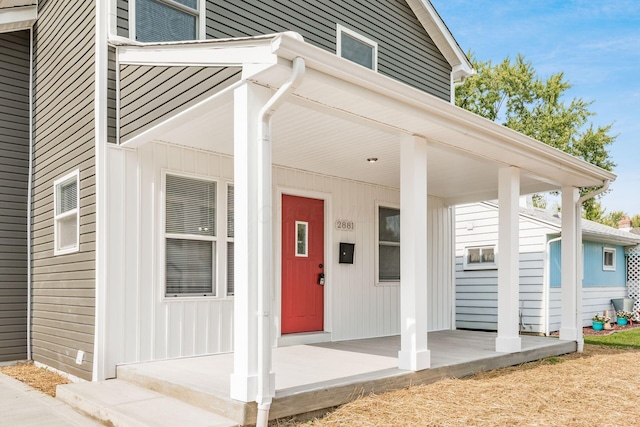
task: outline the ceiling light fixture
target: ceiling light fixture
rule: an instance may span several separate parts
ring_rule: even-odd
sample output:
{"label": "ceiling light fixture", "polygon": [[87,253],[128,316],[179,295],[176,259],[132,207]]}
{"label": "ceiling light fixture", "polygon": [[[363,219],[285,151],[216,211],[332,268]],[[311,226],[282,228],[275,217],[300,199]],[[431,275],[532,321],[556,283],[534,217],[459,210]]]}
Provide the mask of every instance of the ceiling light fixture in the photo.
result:
{"label": "ceiling light fixture", "polygon": [[374,163],[378,161],[378,158],[372,157],[371,158],[367,158],[367,162],[372,163]]}

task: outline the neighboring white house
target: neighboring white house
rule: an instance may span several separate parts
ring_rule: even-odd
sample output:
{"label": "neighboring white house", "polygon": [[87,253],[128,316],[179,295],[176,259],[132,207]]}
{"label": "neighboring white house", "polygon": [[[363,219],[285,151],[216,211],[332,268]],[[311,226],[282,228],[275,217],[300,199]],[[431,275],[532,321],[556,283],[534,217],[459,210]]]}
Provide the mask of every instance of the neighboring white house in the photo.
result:
{"label": "neighboring white house", "polygon": [[[456,327],[468,329],[495,330],[497,323],[497,270],[500,254],[498,246],[498,203],[483,202],[456,206]],[[560,329],[561,277],[560,273],[561,233],[561,219],[558,213],[530,207],[521,207],[519,217],[520,243],[519,267],[520,311],[520,327],[523,332],[542,333],[547,334]],[[625,249],[640,244],[640,236],[591,221],[582,220],[583,277],[582,300],[582,317],[584,326],[588,326],[594,313],[613,309],[610,299],[628,296],[625,254]]]}

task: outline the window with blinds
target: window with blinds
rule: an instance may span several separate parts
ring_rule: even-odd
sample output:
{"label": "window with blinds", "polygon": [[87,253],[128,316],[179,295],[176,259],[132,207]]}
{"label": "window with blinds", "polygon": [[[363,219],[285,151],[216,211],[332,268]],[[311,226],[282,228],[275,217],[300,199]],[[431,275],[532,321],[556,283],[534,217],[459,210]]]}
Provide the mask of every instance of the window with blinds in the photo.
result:
{"label": "window with blinds", "polygon": [[79,170],[75,171],[62,177],[54,182],[54,255],[58,255],[79,251]]}
{"label": "window with blinds", "polygon": [[167,297],[188,296],[215,296],[216,220],[216,182],[181,176],[166,174],[165,226],[165,276]]}
{"label": "window with blinds", "polygon": [[137,41],[146,42],[180,41],[189,40],[194,40],[198,38],[198,24],[200,12],[199,0],[136,0],[135,7],[135,37]]}
{"label": "window with blinds", "polygon": [[234,296],[234,187],[230,183],[227,188],[227,287],[226,291],[228,296]]}

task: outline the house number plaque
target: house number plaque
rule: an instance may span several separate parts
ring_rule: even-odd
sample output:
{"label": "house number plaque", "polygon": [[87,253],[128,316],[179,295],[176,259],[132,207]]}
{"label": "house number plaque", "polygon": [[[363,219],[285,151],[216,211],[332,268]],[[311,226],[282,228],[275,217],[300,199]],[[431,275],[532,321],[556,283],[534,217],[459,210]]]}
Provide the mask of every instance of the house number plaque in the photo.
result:
{"label": "house number plaque", "polygon": [[355,224],[353,221],[347,220],[336,220],[335,223],[335,228],[338,230],[349,231],[353,231],[355,228]]}

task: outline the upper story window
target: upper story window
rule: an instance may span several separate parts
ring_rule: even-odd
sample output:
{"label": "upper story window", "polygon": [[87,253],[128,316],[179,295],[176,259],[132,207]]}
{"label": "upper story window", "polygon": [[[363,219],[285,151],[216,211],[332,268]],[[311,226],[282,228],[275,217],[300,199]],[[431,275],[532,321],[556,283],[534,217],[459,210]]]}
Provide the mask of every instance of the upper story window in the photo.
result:
{"label": "upper story window", "polygon": [[79,169],[73,172],[60,178],[54,182],[54,255],[59,255],[67,253],[75,252],[79,250]]}
{"label": "upper story window", "polygon": [[199,0],[135,0],[135,40],[143,42],[182,41],[198,39],[200,34],[200,25],[202,8]]}
{"label": "upper story window", "polygon": [[465,254],[463,264],[463,268],[466,270],[497,269],[495,245],[490,246],[474,247],[469,247],[465,248]]}
{"label": "upper story window", "polygon": [[376,236],[377,240],[377,284],[388,284],[399,283],[400,279],[400,210],[396,208],[379,205],[377,208],[377,232]]}
{"label": "upper story window", "polygon": [[616,270],[616,250],[613,248],[609,248],[605,247],[603,250],[603,270],[614,271]]}
{"label": "upper story window", "polygon": [[337,54],[342,57],[370,69],[377,71],[378,43],[338,24],[337,27]]}

